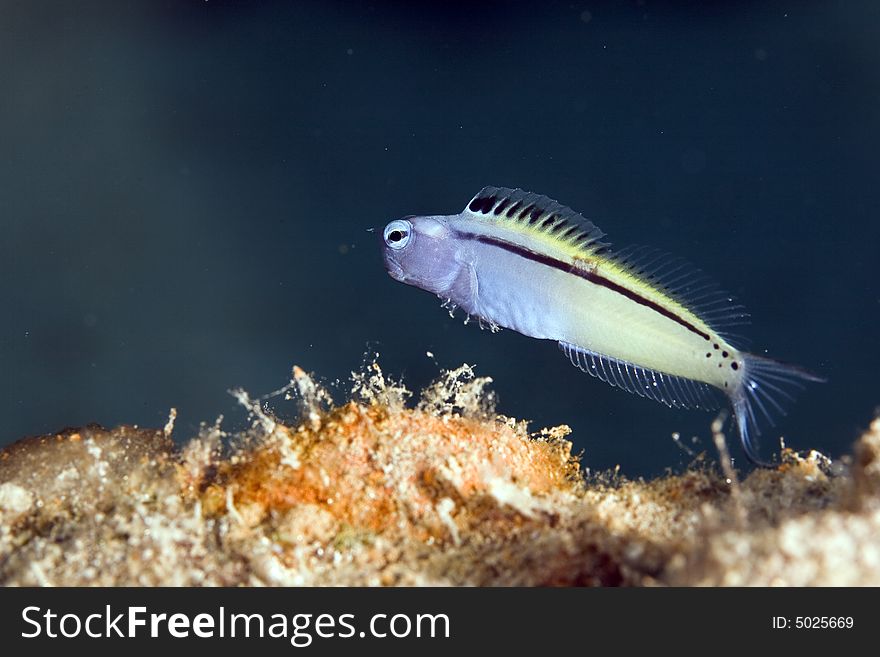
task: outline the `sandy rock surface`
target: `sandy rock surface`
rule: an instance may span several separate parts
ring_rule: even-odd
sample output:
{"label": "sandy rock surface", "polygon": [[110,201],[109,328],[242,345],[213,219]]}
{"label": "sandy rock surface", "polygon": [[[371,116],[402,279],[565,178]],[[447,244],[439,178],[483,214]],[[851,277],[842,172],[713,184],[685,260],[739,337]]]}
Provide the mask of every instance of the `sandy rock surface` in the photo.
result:
{"label": "sandy rock surface", "polygon": [[179,447],[165,431],[122,427],[108,430],[95,425],[19,441],[0,451],[0,584],[14,585],[880,585],[880,420],[856,443],[852,458],[832,466],[824,456],[786,453],[778,469],[755,471],[740,482],[722,475],[711,458],[679,475],[634,482],[617,475],[584,476],[562,426],[531,434],[524,423],[495,415],[487,378],[476,378],[467,366],[445,374],[412,406],[408,390],[389,382],[376,365],[357,377],[350,401],[339,406],[298,367],[285,392],[302,406],[300,424],[285,426],[241,391],[236,396],[251,412],[252,428],[232,437],[214,425]]}

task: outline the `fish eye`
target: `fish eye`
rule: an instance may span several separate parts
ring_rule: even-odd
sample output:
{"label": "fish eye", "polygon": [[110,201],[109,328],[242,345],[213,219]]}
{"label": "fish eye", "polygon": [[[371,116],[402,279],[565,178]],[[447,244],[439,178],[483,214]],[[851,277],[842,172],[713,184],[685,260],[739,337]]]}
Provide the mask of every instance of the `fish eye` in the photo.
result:
{"label": "fish eye", "polygon": [[387,246],[393,249],[401,249],[405,247],[410,240],[412,229],[412,223],[403,219],[390,222],[385,228],[383,237]]}

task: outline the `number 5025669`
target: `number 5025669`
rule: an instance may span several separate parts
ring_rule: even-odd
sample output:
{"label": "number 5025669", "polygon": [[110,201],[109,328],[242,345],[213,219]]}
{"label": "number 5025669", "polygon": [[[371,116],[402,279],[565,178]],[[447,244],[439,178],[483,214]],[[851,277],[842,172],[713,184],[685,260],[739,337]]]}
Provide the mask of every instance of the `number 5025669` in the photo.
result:
{"label": "number 5025669", "polygon": [[849,629],[853,627],[854,621],[852,617],[804,616],[797,616],[794,620],[794,627],[797,629]]}

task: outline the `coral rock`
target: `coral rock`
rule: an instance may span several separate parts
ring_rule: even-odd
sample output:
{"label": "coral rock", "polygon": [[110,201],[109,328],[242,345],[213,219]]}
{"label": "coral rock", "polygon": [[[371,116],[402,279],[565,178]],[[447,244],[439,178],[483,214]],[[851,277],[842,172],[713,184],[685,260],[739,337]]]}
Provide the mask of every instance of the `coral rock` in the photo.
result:
{"label": "coral rock", "polygon": [[242,390],[234,394],[251,411],[251,429],[228,440],[219,426],[208,427],[180,448],[171,441],[172,420],[164,431],[120,427],[109,431],[95,425],[17,442],[0,452],[0,583],[11,585],[294,585],[625,585],[880,584],[880,421],[856,444],[852,466],[843,474],[817,452],[804,457],[788,452],[777,469],[757,471],[738,483],[704,464],[651,481],[629,481],[617,474],[584,476],[567,440],[568,426],[530,433],[524,423],[496,415],[488,378],[476,378],[468,366],[444,373],[413,408],[406,404],[410,392],[388,380],[375,365],[356,377],[351,401],[339,406],[299,367],[283,392],[300,400],[302,422],[293,426],[279,422]]}

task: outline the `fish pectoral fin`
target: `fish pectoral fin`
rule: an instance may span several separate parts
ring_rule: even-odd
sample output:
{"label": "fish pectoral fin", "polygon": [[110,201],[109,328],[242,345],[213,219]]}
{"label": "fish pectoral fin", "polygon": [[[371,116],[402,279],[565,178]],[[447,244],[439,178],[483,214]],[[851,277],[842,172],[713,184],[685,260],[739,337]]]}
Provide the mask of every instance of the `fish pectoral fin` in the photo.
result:
{"label": "fish pectoral fin", "polygon": [[720,407],[720,402],[711,385],[705,383],[661,372],[632,363],[594,352],[572,344],[560,341],[559,346],[575,367],[613,386],[642,397],[649,398],[674,408],[690,408],[713,409]]}

